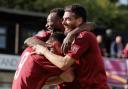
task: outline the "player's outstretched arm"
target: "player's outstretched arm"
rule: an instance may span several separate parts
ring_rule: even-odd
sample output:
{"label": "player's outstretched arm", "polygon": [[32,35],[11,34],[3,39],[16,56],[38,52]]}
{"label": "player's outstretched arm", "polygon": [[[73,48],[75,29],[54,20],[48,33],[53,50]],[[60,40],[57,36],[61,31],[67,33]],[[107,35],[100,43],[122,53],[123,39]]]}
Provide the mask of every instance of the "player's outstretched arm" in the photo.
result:
{"label": "player's outstretched arm", "polygon": [[91,22],[88,22],[84,23],[76,28],[70,32],[69,33],[69,34],[74,35],[75,35],[80,32],[85,31],[91,31],[96,27],[95,23]]}
{"label": "player's outstretched arm", "polygon": [[44,55],[48,60],[59,68],[65,71],[66,70],[72,66],[75,62],[76,60],[68,55],[63,56],[59,55],[57,55],[49,51],[48,48],[41,45],[36,45],[32,48],[36,51],[33,53],[41,54],[39,55]]}

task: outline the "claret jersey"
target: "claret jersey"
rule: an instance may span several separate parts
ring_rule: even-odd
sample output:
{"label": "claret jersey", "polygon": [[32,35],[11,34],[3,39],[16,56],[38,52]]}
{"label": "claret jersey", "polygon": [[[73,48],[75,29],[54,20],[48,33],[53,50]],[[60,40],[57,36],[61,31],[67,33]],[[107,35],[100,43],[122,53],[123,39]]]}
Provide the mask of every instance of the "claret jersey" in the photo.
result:
{"label": "claret jersey", "polygon": [[76,59],[76,64],[75,62],[74,70],[76,78],[74,82],[70,83],[66,83],[60,84],[59,89],[109,89],[107,83],[107,79],[104,67],[104,65],[100,51],[95,35],[93,33],[86,31],[82,31],[84,32],[79,33],[77,37],[75,39],[71,46],[71,48],[68,52],[67,55],[68,55],[73,58]]}
{"label": "claret jersey", "polygon": [[[50,62],[43,56],[35,54],[31,54],[32,51],[33,53],[33,49],[30,47],[29,47],[25,49],[22,54],[20,58],[20,61],[16,71],[15,74],[12,86],[12,89],[41,89],[45,83],[48,78],[54,76],[59,76],[63,71],[56,66],[54,65]],[[50,34],[50,33],[42,31],[40,32],[36,35],[33,37],[36,37],[44,41],[45,41],[49,38]]]}

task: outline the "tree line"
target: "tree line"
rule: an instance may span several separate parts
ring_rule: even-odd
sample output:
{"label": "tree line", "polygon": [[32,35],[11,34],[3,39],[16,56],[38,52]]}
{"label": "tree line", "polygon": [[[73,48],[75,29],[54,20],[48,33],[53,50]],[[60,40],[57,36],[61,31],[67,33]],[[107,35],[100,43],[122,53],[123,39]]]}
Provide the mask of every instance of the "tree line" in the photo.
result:
{"label": "tree line", "polygon": [[98,25],[102,26],[106,28],[108,28],[120,30],[125,30],[123,31],[127,30],[128,26],[127,24],[128,22],[128,10],[127,6],[126,8],[119,8],[121,7],[117,5],[117,1],[119,0],[0,0],[0,7],[8,8],[13,9],[23,10],[28,11],[33,11],[37,12],[48,13],[52,8],[59,7],[63,7],[70,4],[77,3],[81,4],[81,5],[85,6],[86,10],[87,8],[88,14],[88,19],[89,21],[93,21]]}

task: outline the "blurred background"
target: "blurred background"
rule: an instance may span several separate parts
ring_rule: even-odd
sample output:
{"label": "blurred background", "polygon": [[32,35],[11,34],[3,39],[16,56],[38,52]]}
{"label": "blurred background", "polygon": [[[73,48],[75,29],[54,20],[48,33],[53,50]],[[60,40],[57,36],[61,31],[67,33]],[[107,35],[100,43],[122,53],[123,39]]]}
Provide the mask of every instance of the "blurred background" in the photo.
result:
{"label": "blurred background", "polygon": [[[0,89],[11,89],[11,85],[14,74],[19,57],[19,56],[25,47],[23,43],[25,39],[37,33],[39,30],[44,29],[46,23],[46,19],[48,14],[50,10],[56,7],[63,7],[70,4],[77,3],[84,5],[88,12],[88,21],[91,21],[96,23],[96,28],[93,32],[96,34],[99,45],[101,48],[102,56],[103,54],[106,70],[107,76],[111,78],[112,79],[108,80],[108,84],[110,84],[110,87],[114,89],[128,89],[127,86],[128,72],[128,64],[127,60],[128,56],[128,50],[127,52],[128,46],[128,34],[128,0],[0,0]],[[113,42],[117,43],[116,42],[116,38],[121,38],[120,42],[118,42],[122,45],[122,49],[118,52],[115,52],[113,48]],[[54,86],[46,87],[42,89],[54,89],[55,87]],[[114,69],[108,68],[108,65],[114,66]],[[116,76],[116,78],[111,76],[110,75],[110,74]],[[122,70],[118,70],[119,67]],[[124,81],[120,80],[124,78]],[[115,63],[117,63],[115,68]],[[108,64],[109,61],[109,65]]]}

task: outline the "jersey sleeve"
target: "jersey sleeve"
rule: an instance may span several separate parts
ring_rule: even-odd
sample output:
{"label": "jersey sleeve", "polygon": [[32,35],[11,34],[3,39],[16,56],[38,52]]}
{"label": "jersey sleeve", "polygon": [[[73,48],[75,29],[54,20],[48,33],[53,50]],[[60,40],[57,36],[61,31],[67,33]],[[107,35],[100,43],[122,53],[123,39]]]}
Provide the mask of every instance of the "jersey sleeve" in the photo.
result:
{"label": "jersey sleeve", "polygon": [[75,59],[79,59],[85,52],[86,54],[87,49],[88,50],[90,42],[89,43],[89,39],[90,41],[88,33],[80,33],[74,41],[71,46],[71,48],[68,52],[67,55]]}

